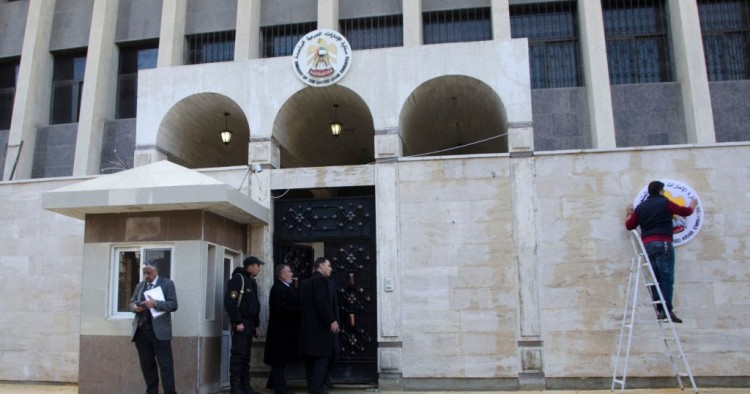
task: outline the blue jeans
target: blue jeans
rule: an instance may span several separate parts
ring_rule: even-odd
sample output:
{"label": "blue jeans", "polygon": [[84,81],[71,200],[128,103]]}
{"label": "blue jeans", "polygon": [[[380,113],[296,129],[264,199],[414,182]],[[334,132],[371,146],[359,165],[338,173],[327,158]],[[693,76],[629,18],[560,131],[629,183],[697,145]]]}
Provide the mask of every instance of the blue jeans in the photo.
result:
{"label": "blue jeans", "polygon": [[[673,309],[672,301],[674,277],[674,269],[675,261],[673,244],[669,242],[656,241],[658,242],[650,242],[644,245],[653,270],[664,298],[668,311]],[[655,302],[659,300],[658,291],[652,290],[652,298]],[[662,310],[660,304],[657,304],[657,309]]]}

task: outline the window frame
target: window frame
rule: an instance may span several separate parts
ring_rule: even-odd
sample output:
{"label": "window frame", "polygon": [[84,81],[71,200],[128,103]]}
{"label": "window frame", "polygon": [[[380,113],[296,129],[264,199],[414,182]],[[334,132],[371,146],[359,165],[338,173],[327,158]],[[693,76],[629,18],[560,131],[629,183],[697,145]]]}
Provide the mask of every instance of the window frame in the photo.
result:
{"label": "window frame", "polygon": [[[697,4],[700,21],[701,36],[704,49],[704,57],[707,75],[709,82],[750,80],[750,0],[698,0]],[[731,60],[733,49],[740,52],[736,63],[726,61]],[[738,16],[730,23],[724,18],[719,24],[716,19],[721,19],[725,16]],[[744,40],[747,47],[743,52],[742,45],[732,45],[733,38],[740,43]],[[735,3],[739,9],[739,15],[728,11]],[[713,10],[722,6],[729,8],[724,13]],[[720,51],[708,50],[719,46]]]}
{"label": "window frame", "polygon": [[[121,245],[113,245],[111,249],[110,262],[110,274],[107,317],[110,319],[133,319],[133,313],[129,311],[119,311],[118,306],[120,286],[119,283],[120,275],[120,263],[119,256],[121,252],[135,252],[140,253],[138,264],[138,277],[135,282],[136,286],[143,280],[143,256],[145,256],[147,251],[156,250],[169,250],[170,254],[169,271],[169,276],[164,276],[174,281],[174,250],[175,248],[173,244],[123,244]],[[135,285],[126,301],[129,303],[132,293],[135,289]]]}
{"label": "window frame", "polygon": [[[618,0],[602,0],[602,14],[610,85],[661,83],[675,82],[676,73],[671,30],[670,25],[670,11],[666,0],[631,0],[627,3],[623,3]],[[638,14],[650,9],[656,10],[654,22],[659,24],[651,30],[647,19],[611,19],[617,21],[610,29],[608,23],[610,10],[627,10],[629,14]],[[616,67],[614,60],[627,60],[627,66]],[[651,58],[646,54],[652,52],[656,53],[656,58]],[[612,52],[619,48],[617,52]]]}
{"label": "window frame", "polygon": [[[158,57],[158,41],[146,41],[133,44],[130,43],[119,46],[117,82],[117,93],[115,105],[115,119],[132,119],[137,117],[137,87],[138,75],[141,70],[156,68]],[[136,68],[135,72],[123,73],[123,52],[135,53],[136,61]],[[139,60],[140,53],[147,51],[156,51],[156,57],[154,61],[153,67],[147,67],[141,68]],[[125,97],[125,99],[133,103],[124,103],[123,94],[123,84],[128,82],[135,83],[134,97]],[[123,105],[133,104],[133,116],[127,116],[128,114],[123,115]]]}
{"label": "window frame", "polygon": [[12,121],[12,113],[15,102],[15,95],[17,88],[18,80],[18,76],[20,68],[20,56],[15,58],[0,59],[0,66],[14,69],[14,77],[12,86],[4,86],[0,85],[0,96],[10,97],[10,103],[9,112],[7,128],[0,122],[0,130],[8,130]]}
{"label": "window frame", "polygon": [[[510,5],[511,33],[512,38],[528,38],[531,88],[536,89],[572,88],[584,86],[584,80],[582,66],[578,4],[574,1]],[[559,21],[560,15],[570,15],[571,29],[568,35],[564,35],[555,29],[546,30],[537,26],[542,25],[551,18]],[[566,49],[573,52],[569,63],[554,62],[555,58]],[[518,31],[512,27],[517,24],[527,28],[522,31]],[[571,67],[559,68],[560,63]],[[536,55],[541,55],[536,63]]]}
{"label": "window frame", "polygon": [[[424,45],[485,41],[492,41],[494,33],[492,29],[492,12],[491,7],[475,7],[473,8],[465,8],[423,12],[421,16],[422,18],[422,39]],[[473,29],[471,25],[477,25],[477,30]],[[475,34],[482,37],[471,37]]]}
{"label": "window frame", "polygon": [[[54,53],[50,100],[49,125],[78,123],[80,117],[80,113],[85,76],[87,57],[87,51],[77,51],[66,53]],[[60,71],[57,67],[61,66],[57,60],[69,59],[72,61],[71,68],[73,75],[66,79],[60,79],[56,74]],[[70,87],[71,89],[69,101],[62,102],[58,102],[56,94],[58,88],[63,88]],[[56,119],[56,107],[62,104],[67,104],[67,118],[62,120]],[[80,79],[75,77],[76,59],[81,59],[83,62],[83,67]],[[76,112],[72,112],[74,103]],[[74,98],[76,102],[73,103]]]}

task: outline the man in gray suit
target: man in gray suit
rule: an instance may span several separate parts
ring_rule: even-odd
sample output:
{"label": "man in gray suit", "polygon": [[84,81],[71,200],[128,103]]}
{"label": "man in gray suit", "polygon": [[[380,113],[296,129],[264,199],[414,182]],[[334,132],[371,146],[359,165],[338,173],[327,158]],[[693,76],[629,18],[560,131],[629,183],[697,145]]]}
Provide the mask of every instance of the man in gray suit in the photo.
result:
{"label": "man in gray suit", "polygon": [[[158,394],[159,372],[161,373],[162,387],[165,394],[175,394],[175,384],[171,343],[172,334],[171,317],[171,312],[176,311],[178,306],[174,283],[168,278],[159,277],[157,263],[152,261],[143,264],[143,274],[144,280],[137,284],[129,305],[130,310],[136,314],[133,321],[132,339],[137,349],[141,368],[147,387],[147,393]],[[160,287],[164,296],[164,300],[156,300],[144,292]],[[151,309],[164,313],[154,318]]]}

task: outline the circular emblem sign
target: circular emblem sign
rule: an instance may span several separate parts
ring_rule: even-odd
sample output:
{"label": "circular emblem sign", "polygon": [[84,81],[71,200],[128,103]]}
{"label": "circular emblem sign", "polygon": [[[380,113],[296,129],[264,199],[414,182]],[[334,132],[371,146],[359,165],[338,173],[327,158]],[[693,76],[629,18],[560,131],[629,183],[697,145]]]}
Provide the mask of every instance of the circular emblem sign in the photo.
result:
{"label": "circular emblem sign", "polygon": [[[688,242],[696,236],[702,226],[704,219],[704,211],[702,202],[696,192],[687,185],[681,182],[672,180],[661,179],[660,181],[664,184],[664,196],[674,203],[681,206],[689,206],[692,200],[697,200],[698,202],[693,214],[687,217],[682,217],[677,215],[673,215],[673,245],[679,246]],[[632,203],[635,208],[648,197],[648,186],[646,184]]]}
{"label": "circular emblem sign", "polygon": [[296,45],[293,52],[293,61],[294,71],[298,78],[305,84],[316,87],[328,86],[337,82],[345,76],[351,65],[351,50],[348,42],[345,37],[336,31],[325,29],[320,29],[309,33],[302,37]]}

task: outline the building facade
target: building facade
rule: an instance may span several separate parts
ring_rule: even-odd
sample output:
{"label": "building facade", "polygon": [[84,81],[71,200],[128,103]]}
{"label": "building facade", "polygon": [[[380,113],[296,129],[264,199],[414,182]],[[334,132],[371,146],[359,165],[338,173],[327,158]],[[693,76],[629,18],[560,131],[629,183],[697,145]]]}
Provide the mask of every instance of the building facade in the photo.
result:
{"label": "building facade", "polygon": [[[9,276],[4,299],[28,292],[33,305],[9,303],[0,348],[0,380],[78,382],[81,392],[133,391],[142,384],[129,332],[131,316],[123,306],[139,279],[140,262],[157,258],[176,284],[180,306],[174,317],[176,372],[183,392],[217,392],[226,382],[227,324],[222,314],[221,296],[226,276],[247,254],[290,265],[303,280],[314,257],[325,255],[334,265],[344,330],[334,378],[338,382],[415,389],[609,388],[632,252],[623,224],[625,206],[652,179],[676,179],[696,189],[705,207],[704,227],[695,239],[678,248],[675,297],[685,349],[699,384],[747,387],[749,318],[741,312],[748,304],[748,220],[750,118],[750,0],[513,1],[363,0],[53,0],[0,2],[0,136],[1,200],[0,263]],[[634,384],[673,385],[672,372],[645,307],[629,369]],[[347,64],[337,80],[315,84],[301,77],[294,61]],[[266,265],[259,280],[264,306],[272,281],[273,264]],[[253,362],[253,375],[263,379],[262,334]],[[316,46],[309,53],[298,44],[309,38]],[[344,37],[345,46],[332,46],[332,37]]]}

